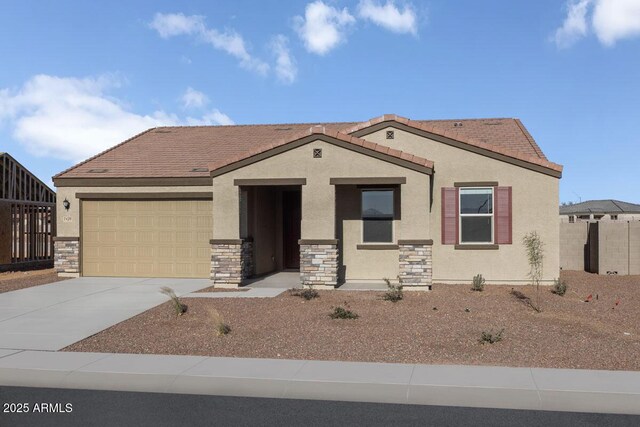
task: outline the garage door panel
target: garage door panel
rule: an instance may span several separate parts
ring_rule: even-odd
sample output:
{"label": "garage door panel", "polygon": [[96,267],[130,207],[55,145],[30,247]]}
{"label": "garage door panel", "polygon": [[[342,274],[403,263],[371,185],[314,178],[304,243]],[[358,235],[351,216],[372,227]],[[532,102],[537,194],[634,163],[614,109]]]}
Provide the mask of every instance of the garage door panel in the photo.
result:
{"label": "garage door panel", "polygon": [[212,201],[153,201],[84,201],[82,209],[82,253],[83,275],[89,276],[178,277],[192,277],[207,278],[210,273],[210,244],[212,225]]}

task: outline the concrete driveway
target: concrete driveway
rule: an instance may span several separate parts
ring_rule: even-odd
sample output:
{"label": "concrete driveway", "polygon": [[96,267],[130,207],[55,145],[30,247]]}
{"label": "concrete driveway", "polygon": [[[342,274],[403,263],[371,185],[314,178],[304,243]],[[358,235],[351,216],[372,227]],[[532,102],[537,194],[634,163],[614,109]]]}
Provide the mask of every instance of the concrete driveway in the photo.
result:
{"label": "concrete driveway", "polygon": [[179,296],[211,286],[208,279],[156,279],[134,278],[78,278],[0,294],[0,349],[41,350],[58,350],[145,311],[166,301],[167,297],[159,292],[161,286],[170,286]]}

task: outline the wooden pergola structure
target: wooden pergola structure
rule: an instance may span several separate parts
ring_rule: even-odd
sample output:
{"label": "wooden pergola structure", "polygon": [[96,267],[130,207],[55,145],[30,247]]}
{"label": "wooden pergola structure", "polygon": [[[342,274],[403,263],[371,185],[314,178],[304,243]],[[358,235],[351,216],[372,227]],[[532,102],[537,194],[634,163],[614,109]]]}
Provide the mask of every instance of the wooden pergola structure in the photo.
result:
{"label": "wooden pergola structure", "polygon": [[53,239],[56,230],[55,211],[56,194],[52,190],[7,153],[0,153],[0,271],[25,269],[39,267],[53,266]]}

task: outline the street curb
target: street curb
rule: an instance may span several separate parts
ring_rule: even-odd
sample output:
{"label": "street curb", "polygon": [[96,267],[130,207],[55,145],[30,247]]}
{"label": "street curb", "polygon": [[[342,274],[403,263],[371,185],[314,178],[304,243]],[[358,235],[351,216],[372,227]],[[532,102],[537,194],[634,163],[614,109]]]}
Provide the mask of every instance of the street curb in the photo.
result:
{"label": "street curb", "polygon": [[640,372],[498,367],[481,366],[430,365],[234,358],[189,356],[23,351],[0,356],[0,386],[39,387],[257,397],[449,406],[625,414],[640,414]]}

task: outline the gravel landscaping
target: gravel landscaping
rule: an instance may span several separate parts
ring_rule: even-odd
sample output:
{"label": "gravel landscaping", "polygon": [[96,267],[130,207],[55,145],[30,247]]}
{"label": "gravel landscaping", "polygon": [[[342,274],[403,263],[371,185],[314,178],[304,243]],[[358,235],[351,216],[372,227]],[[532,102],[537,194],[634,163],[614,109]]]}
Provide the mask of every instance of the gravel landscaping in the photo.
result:
{"label": "gravel landscaping", "polygon": [[59,278],[52,267],[51,269],[7,272],[0,273],[0,293],[8,292],[12,291],[55,282],[65,280],[68,278]]}
{"label": "gravel landscaping", "polygon": [[[384,301],[382,292],[362,291],[319,291],[319,298],[307,301],[286,292],[275,298],[253,299],[211,299],[183,298],[189,311],[177,318],[168,302],[70,346],[65,351],[177,354],[244,357],[443,364],[467,364],[622,370],[640,370],[640,276],[600,276],[579,272],[562,272],[562,278],[569,286],[564,297],[550,293],[550,287],[540,287],[542,313],[537,313],[510,293],[512,286],[485,286],[484,292],[473,292],[468,285],[435,285],[432,292],[405,292],[403,300],[396,303]],[[360,316],[353,320],[331,319],[328,314],[337,306],[347,307]],[[228,335],[218,336],[212,317],[214,308],[232,328]],[[484,345],[479,342],[482,332],[503,330],[502,341]],[[530,286],[518,286],[518,290],[535,300],[535,289]],[[584,302],[590,294],[590,302]]]}

